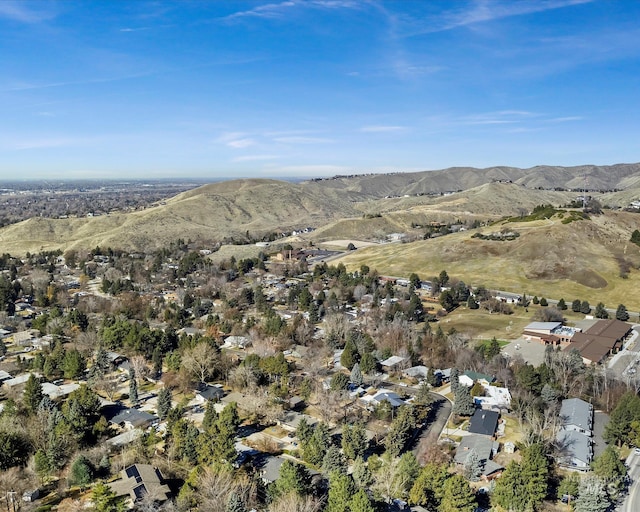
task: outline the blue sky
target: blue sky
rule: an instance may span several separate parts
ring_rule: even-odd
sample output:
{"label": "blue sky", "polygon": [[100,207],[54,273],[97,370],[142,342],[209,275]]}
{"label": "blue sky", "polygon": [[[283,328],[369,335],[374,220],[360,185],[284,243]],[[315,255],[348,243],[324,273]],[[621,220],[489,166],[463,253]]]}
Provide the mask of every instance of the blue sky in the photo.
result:
{"label": "blue sky", "polygon": [[380,0],[168,1],[1,1],[0,8],[0,178],[242,177],[318,176],[350,173],[427,170],[455,166],[608,164],[640,161],[640,2],[619,0],[389,1]]}

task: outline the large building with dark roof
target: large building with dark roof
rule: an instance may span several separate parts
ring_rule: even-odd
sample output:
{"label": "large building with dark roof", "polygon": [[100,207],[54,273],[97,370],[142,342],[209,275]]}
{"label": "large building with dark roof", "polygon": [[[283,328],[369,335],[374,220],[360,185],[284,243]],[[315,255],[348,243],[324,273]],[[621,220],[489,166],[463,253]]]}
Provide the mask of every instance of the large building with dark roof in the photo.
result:
{"label": "large building with dark roof", "polygon": [[630,334],[632,327],[628,323],[613,319],[608,320],[600,320],[584,332],[576,332],[573,336],[570,343],[564,350],[577,350],[580,354],[586,364],[596,363],[597,364],[601,362],[609,355],[615,353],[620,350],[623,346],[625,338]]}

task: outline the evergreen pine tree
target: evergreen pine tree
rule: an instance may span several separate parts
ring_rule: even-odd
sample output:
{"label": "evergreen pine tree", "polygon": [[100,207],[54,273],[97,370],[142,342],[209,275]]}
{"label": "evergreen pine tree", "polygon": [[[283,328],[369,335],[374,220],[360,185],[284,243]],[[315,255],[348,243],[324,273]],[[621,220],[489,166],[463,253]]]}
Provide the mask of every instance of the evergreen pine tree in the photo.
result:
{"label": "evergreen pine tree", "polygon": [[38,378],[32,373],[31,373],[25,385],[23,397],[23,402],[28,410],[33,413],[37,412],[39,406],[44,396],[42,385]]}
{"label": "evergreen pine tree", "polygon": [[477,505],[474,494],[468,484],[462,476],[456,474],[447,479],[444,485],[444,492],[439,510],[442,512],[473,512]]}
{"label": "evergreen pine tree", "polygon": [[348,339],[346,343],[343,351],[340,358],[340,364],[345,368],[351,370],[353,366],[358,360],[358,354],[357,349],[355,345],[351,339]]}
{"label": "evergreen pine tree", "polygon": [[364,461],[362,457],[358,457],[354,461],[352,473],[352,477],[356,486],[361,489],[367,489],[371,485],[373,481],[373,477],[366,462]]}
{"label": "evergreen pine tree", "polygon": [[581,308],[581,301],[578,299],[577,299],[572,302],[572,311],[578,313],[576,312],[580,312]]}
{"label": "evergreen pine tree", "polygon": [[568,308],[564,299],[562,298],[558,301],[557,305],[557,309],[561,310],[562,311],[567,310]]}
{"label": "evergreen pine tree", "polygon": [[202,423],[202,427],[205,432],[209,431],[215,424],[218,419],[218,415],[215,409],[214,402],[209,399],[206,404],[205,411]]}
{"label": "evergreen pine tree", "polygon": [[325,455],[322,462],[322,469],[324,473],[328,475],[335,471],[347,474],[346,473],[347,465],[344,455],[340,451],[340,449],[336,446],[330,446]]}
{"label": "evergreen pine tree", "polygon": [[310,474],[304,466],[295,462],[289,460],[285,460],[280,467],[279,477],[269,488],[269,495],[272,500],[292,492],[300,496],[305,496],[310,492],[311,480]]}
{"label": "evergreen pine tree", "polygon": [[574,502],[574,512],[604,512],[608,510],[611,505],[610,499],[607,494],[605,483],[598,478],[590,478],[588,477],[583,479],[579,487],[578,497]]}
{"label": "evergreen pine tree", "polygon": [[362,354],[361,359],[359,363],[361,371],[365,374],[369,374],[373,372],[376,368],[376,360],[372,353],[367,351]]}
{"label": "evergreen pine tree", "polygon": [[375,512],[375,510],[371,503],[371,501],[368,496],[364,489],[360,488],[353,496],[350,501],[349,506],[350,512]]}
{"label": "evergreen pine tree", "polygon": [[354,385],[358,386],[362,385],[363,381],[363,377],[362,372],[360,369],[360,365],[357,361],[353,366],[351,371],[350,380]]}
{"label": "evergreen pine tree", "polygon": [[87,458],[80,454],[74,461],[70,470],[69,479],[71,484],[83,487],[87,486],[91,481],[93,477],[93,470],[90,463]]}
{"label": "evergreen pine tree", "polygon": [[595,317],[601,319],[607,319],[609,318],[609,314],[606,309],[604,303],[600,302],[599,302],[596,307],[595,312]]}
{"label": "evergreen pine tree", "polygon": [[51,469],[49,464],[49,460],[46,454],[46,451],[41,448],[36,451],[34,455],[34,464],[36,473],[43,482],[46,481],[51,472]]}
{"label": "evergreen pine tree", "polygon": [[620,304],[617,309],[616,312],[616,319],[621,321],[625,321],[625,322],[629,320],[629,314],[625,305],[624,304]]}
{"label": "evergreen pine tree", "polygon": [[450,377],[450,382],[451,390],[454,394],[455,396],[456,391],[460,385],[459,378],[459,371],[457,367],[453,367],[451,370]]}
{"label": "evergreen pine tree", "polygon": [[247,510],[240,496],[237,492],[231,492],[229,495],[226,506],[225,512],[246,512]]}
{"label": "evergreen pine tree", "polygon": [[166,419],[172,406],[172,394],[170,389],[165,387],[160,390],[158,394],[157,401],[157,411],[158,417],[162,420]]}
{"label": "evergreen pine tree", "polygon": [[464,416],[470,416],[474,414],[475,408],[475,404],[469,388],[467,386],[460,384],[457,389],[455,393],[455,400],[453,409],[453,413]]}
{"label": "evergreen pine tree", "polygon": [[353,460],[363,456],[366,450],[368,443],[365,427],[360,421],[352,425],[344,425],[343,430],[341,446],[345,455],[348,459]]}
{"label": "evergreen pine tree", "polygon": [[138,390],[137,381],[133,367],[131,367],[129,373],[130,382],[129,383],[129,398],[131,403],[135,406],[139,404]]}
{"label": "evergreen pine tree", "polygon": [[477,481],[481,474],[482,469],[480,459],[478,455],[475,450],[471,450],[468,454],[463,465],[464,473],[465,478],[473,482]]}
{"label": "evergreen pine tree", "polygon": [[338,472],[334,472],[330,475],[329,482],[329,490],[327,504],[324,512],[349,512],[349,506],[355,490],[355,487],[351,478],[349,475]]}

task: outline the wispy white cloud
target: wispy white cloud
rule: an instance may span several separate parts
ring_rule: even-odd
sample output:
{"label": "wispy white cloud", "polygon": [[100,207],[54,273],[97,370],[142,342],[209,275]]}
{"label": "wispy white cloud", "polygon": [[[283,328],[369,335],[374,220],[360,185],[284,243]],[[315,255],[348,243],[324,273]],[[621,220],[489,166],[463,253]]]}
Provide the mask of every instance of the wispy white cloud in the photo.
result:
{"label": "wispy white cloud", "polygon": [[253,139],[249,138],[245,138],[243,139],[239,139],[233,140],[226,142],[226,146],[236,149],[241,149],[253,146],[256,142]]}
{"label": "wispy white cloud", "polygon": [[139,27],[133,28],[129,27],[119,28],[119,32],[124,32],[126,33],[144,31],[150,30],[153,28],[151,27]]}
{"label": "wispy white cloud", "polygon": [[584,120],[584,117],[580,116],[567,116],[565,117],[559,117],[547,120],[549,121],[547,122],[556,123],[572,122]]}
{"label": "wispy white cloud", "polygon": [[[4,18],[19,22],[30,24],[39,23],[55,17],[55,13],[51,10],[35,10],[28,8],[26,2],[20,2],[8,0],[2,0],[0,3],[0,18]],[[48,6],[55,5],[51,2],[36,4],[41,6],[43,4]]]}
{"label": "wispy white cloud", "polygon": [[278,137],[274,138],[275,143],[276,142],[287,144],[324,144],[334,142],[332,139],[317,137],[293,136],[286,137]]}
{"label": "wispy white cloud", "polygon": [[510,0],[506,1],[498,0],[476,0],[463,8],[449,11],[431,19],[421,20],[410,20],[414,30],[410,30],[404,35],[416,35],[422,33],[440,32],[501,19],[559,9],[576,5],[593,2],[595,0]]}
{"label": "wispy white cloud", "polygon": [[406,126],[392,125],[371,125],[369,126],[365,126],[359,129],[362,132],[376,133],[391,132],[397,132],[404,131],[408,129]]}
{"label": "wispy white cloud", "polygon": [[468,125],[489,125],[512,124],[520,123],[525,119],[535,118],[539,116],[539,114],[533,112],[517,110],[503,110],[501,111],[491,112],[467,116],[457,119],[453,124]]}
{"label": "wispy white cloud", "polygon": [[274,160],[280,158],[278,155],[262,154],[264,155],[246,155],[233,158],[231,162],[242,162],[261,161]]}
{"label": "wispy white cloud", "polygon": [[242,149],[253,146],[257,143],[253,138],[249,137],[247,133],[243,132],[228,132],[223,134],[216,139],[216,142],[226,145],[228,147],[235,149]]}
{"label": "wispy white cloud", "polygon": [[236,12],[226,16],[221,19],[228,20],[236,20],[244,18],[257,18],[274,19],[283,17],[293,8],[338,9],[353,9],[362,6],[357,1],[347,0],[288,0],[280,2],[263,4],[251,9]]}

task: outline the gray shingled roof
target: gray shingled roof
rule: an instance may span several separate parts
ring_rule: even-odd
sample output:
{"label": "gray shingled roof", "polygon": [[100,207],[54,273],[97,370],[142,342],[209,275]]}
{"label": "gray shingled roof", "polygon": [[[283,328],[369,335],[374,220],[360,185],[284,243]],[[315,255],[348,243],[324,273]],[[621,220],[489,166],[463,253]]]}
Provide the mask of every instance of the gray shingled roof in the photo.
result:
{"label": "gray shingled roof", "polygon": [[592,406],[588,403],[578,398],[571,398],[562,401],[560,412],[560,419],[563,425],[574,425],[585,430],[591,431],[592,419]]}

